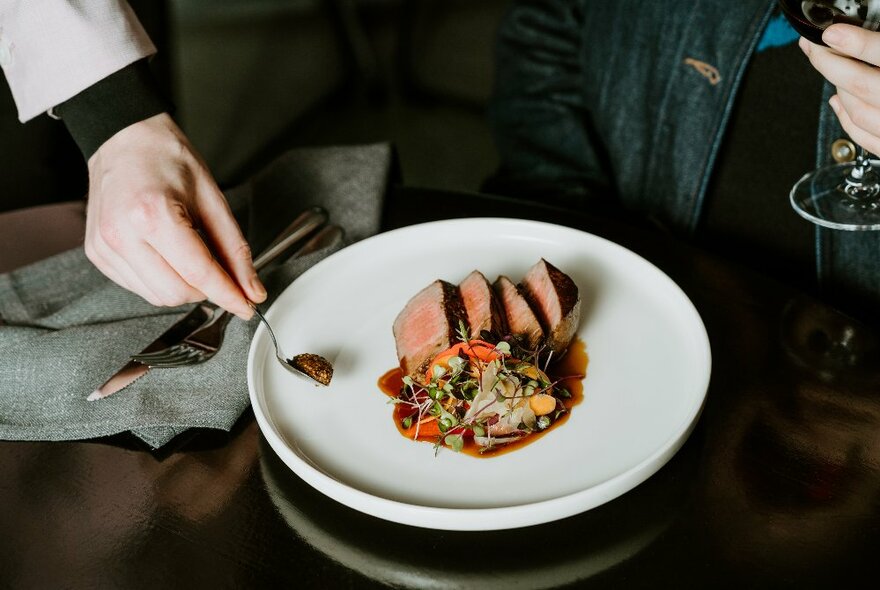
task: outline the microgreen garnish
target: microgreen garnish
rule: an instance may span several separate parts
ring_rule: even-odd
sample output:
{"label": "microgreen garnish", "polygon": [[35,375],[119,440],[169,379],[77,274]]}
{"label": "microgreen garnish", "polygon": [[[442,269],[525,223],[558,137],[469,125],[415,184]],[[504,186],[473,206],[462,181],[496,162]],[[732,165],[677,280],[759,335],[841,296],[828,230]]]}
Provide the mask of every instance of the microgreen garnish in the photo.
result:
{"label": "microgreen garnish", "polygon": [[435,452],[444,447],[460,452],[467,444],[474,444],[483,453],[551,427],[566,410],[561,400],[571,398],[571,393],[557,382],[548,378],[545,369],[552,355],[544,353],[543,349],[527,350],[520,339],[511,336],[480,341],[469,339],[469,331],[464,322],[459,322],[457,334],[461,341],[451,354],[439,355],[425,375],[426,382],[420,383],[416,376],[403,377],[403,386],[395,402],[406,408],[399,410],[405,415],[400,424],[415,439],[431,439],[435,441]]}
{"label": "microgreen garnish", "polygon": [[463,321],[459,320],[458,324],[458,328],[456,331],[458,338],[461,342],[467,342],[470,340],[469,331],[467,327]]}
{"label": "microgreen garnish", "polygon": [[509,343],[505,341],[501,341],[496,344],[495,350],[504,355],[511,355],[511,348]]}
{"label": "microgreen garnish", "polygon": [[446,445],[450,447],[454,452],[459,452],[463,449],[464,441],[462,434],[449,434],[444,437],[444,441]]}

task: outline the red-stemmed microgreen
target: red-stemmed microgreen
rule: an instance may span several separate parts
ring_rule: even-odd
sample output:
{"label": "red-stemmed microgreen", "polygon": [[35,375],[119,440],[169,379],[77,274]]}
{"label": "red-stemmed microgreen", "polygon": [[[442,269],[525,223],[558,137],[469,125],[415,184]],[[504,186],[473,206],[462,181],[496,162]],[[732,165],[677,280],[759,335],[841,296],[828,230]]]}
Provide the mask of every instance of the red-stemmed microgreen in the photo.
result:
{"label": "red-stemmed microgreen", "polygon": [[[478,344],[484,353],[485,345],[469,339],[469,332],[464,322],[459,322],[457,336],[466,346],[466,351],[447,358],[444,365],[433,365],[425,383],[420,383],[408,375],[403,378],[404,386],[395,402],[407,406],[411,412],[400,421],[405,430],[415,425],[414,439],[419,439],[421,424],[436,419],[438,432],[435,449],[445,446],[457,451],[462,450],[466,433],[475,436],[483,452],[518,439],[532,432],[546,429],[566,411],[561,399],[570,397],[570,393],[558,384],[571,376],[551,381],[544,378],[553,355],[551,351],[542,359],[544,348],[529,350],[522,345],[521,339],[509,337],[495,339],[493,360],[482,360],[475,349]],[[522,406],[523,401],[538,394],[551,394],[557,400],[557,411],[552,415],[533,416],[524,423],[517,416],[530,409]],[[484,392],[493,394],[477,408],[472,407],[473,402]],[[501,420],[508,420],[503,426],[503,437],[495,433]],[[485,373],[490,367],[494,374],[487,384],[484,380]],[[538,377],[533,377],[536,369]]]}

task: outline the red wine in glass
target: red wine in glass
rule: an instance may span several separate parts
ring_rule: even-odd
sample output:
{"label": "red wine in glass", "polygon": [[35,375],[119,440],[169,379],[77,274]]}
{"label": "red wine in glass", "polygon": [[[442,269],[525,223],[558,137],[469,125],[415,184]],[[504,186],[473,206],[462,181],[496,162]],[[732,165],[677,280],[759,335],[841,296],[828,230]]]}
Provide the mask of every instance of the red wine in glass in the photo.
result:
{"label": "red wine in glass", "polygon": [[880,0],[778,0],[783,12],[795,30],[800,34],[816,44],[824,44],[821,39],[822,33],[826,28],[833,24],[840,23],[849,24],[875,30],[880,29]]}
{"label": "red wine in glass", "polygon": [[[859,146],[855,162],[825,166],[805,175],[792,189],[790,196],[792,206],[803,217],[820,226],[843,230],[880,230],[880,176],[874,168],[868,153]],[[858,26],[874,31],[880,31],[880,0],[777,0],[783,13],[796,31],[811,42],[824,45],[821,35],[828,26],[839,23]]]}

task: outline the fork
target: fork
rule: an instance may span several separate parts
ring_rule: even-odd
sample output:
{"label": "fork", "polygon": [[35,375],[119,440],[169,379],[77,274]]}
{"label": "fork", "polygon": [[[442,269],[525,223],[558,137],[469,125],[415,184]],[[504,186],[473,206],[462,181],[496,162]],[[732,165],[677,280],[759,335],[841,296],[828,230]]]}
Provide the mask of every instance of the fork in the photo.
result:
{"label": "fork", "polygon": [[[184,366],[205,362],[214,356],[221,346],[226,326],[232,317],[231,313],[215,307],[214,314],[204,325],[185,338],[179,343],[159,351],[132,355],[131,359],[154,368],[168,368]],[[298,257],[311,253],[332,243],[343,236],[343,230],[337,225],[327,225],[305,243],[292,257]],[[264,259],[269,250],[258,257],[254,264],[258,271],[270,261]]]}

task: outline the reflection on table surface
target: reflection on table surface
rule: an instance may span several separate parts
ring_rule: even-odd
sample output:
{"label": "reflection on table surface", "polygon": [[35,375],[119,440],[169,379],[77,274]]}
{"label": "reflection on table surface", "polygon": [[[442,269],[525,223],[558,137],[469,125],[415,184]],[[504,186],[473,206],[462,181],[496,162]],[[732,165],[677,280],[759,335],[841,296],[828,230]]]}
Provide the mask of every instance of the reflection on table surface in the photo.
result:
{"label": "reflection on table surface", "polygon": [[880,489],[880,379],[876,336],[867,328],[810,300],[794,299],[784,304],[773,332],[765,334],[771,345],[763,356],[761,370],[743,377],[736,394],[718,400],[705,427],[717,429],[707,440],[700,484],[699,505],[712,524],[713,542],[719,557],[735,569],[747,568],[785,578],[831,583],[841,574],[852,575],[848,568],[871,570],[872,550],[878,535],[877,500]]}
{"label": "reflection on table surface", "polygon": [[[880,351],[875,331],[785,286],[688,247],[663,234],[541,210],[520,209],[512,213],[574,225],[609,237],[651,260],[680,284],[701,312],[713,346],[713,375],[704,413],[689,440],[665,467],[637,488],[594,510],[554,523],[508,531],[469,533],[432,531],[385,522],[344,507],[318,493],[285,467],[264,441],[249,411],[230,434],[193,431],[159,454],[149,453],[127,437],[70,443],[0,442],[0,588],[262,587],[345,588],[376,587],[447,588],[655,587],[665,581],[680,587],[843,587],[878,568],[873,553],[880,536]],[[398,198],[389,226],[424,220],[425,213],[407,210]],[[470,215],[495,210],[496,200],[467,196]],[[464,196],[448,195],[449,207],[459,207]]]}
{"label": "reflection on table surface", "polygon": [[284,519],[302,539],[334,561],[379,582],[410,588],[509,588],[513,587],[552,588],[589,578],[625,561],[656,539],[671,522],[681,502],[673,481],[667,478],[653,480],[631,495],[626,503],[612,502],[594,510],[555,523],[510,531],[497,531],[478,533],[433,531],[386,522],[350,510],[344,520],[326,507],[327,500],[292,473],[274,454],[267,444],[262,444],[261,468],[270,496]]}

